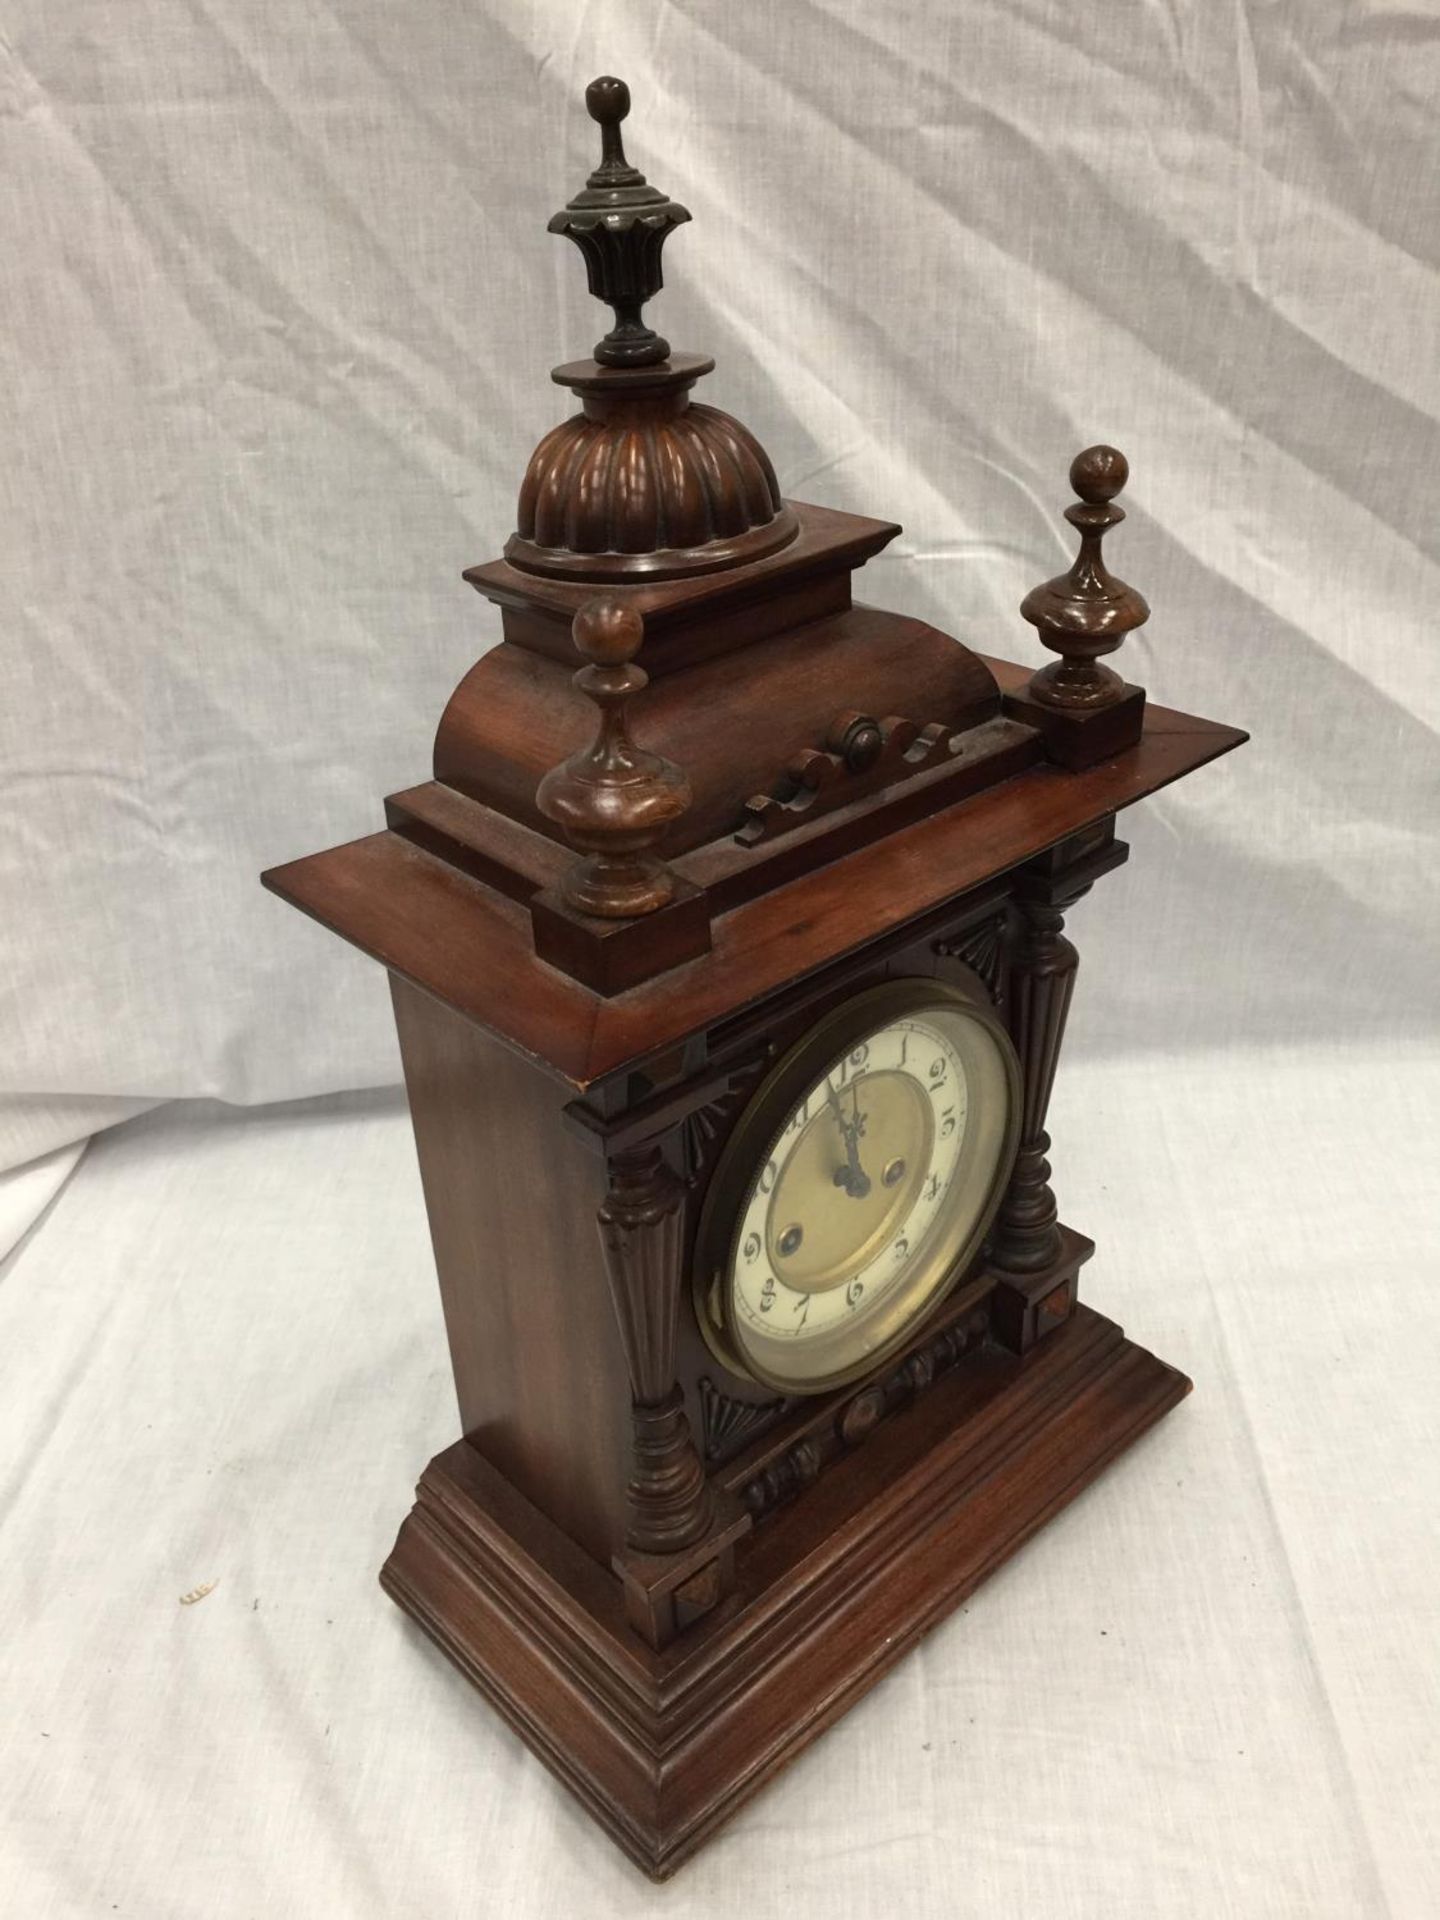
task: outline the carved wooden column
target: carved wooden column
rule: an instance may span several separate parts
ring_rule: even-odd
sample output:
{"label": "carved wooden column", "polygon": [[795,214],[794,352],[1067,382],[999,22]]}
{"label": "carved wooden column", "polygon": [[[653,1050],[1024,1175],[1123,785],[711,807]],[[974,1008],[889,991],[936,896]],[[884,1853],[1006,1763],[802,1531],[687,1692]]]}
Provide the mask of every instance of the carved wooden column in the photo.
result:
{"label": "carved wooden column", "polygon": [[[1022,1079],[1022,1113],[1020,1145],[1012,1177],[1000,1209],[992,1242],[994,1262],[1008,1271],[1027,1272],[1048,1266],[1061,1251],[1056,1204],[1050,1185],[1049,1136],[1044,1127],[1078,964],[1077,950],[1063,934],[1063,914],[1058,905],[1033,893],[1023,880],[1016,893],[1021,929],[1012,960],[1009,995],[1011,1031],[1020,1060]],[[1068,906],[1087,889],[1082,885],[1064,904]]]}
{"label": "carved wooden column", "polygon": [[711,1519],[709,1492],[675,1377],[675,1350],[681,1289],[681,1249],[685,1187],[654,1143],[620,1153],[611,1162],[611,1189],[598,1214],[605,1263],[631,1381],[634,1459],[629,1489],[628,1544],[645,1553],[668,1553],[691,1545],[706,1533]]}
{"label": "carved wooden column", "polygon": [[632,1471],[628,1486],[629,1521],[625,1549],[613,1557],[629,1622],[652,1646],[660,1648],[734,1592],[736,1543],[753,1523],[733,1495],[708,1483],[691,1431],[674,1367],[682,1284],[683,1221],[686,1187],[654,1140],[614,1153],[609,1160],[609,1193],[597,1212],[605,1264],[626,1358],[632,1393]]}
{"label": "carved wooden column", "polygon": [[1128,846],[1115,838],[1113,816],[1059,844],[1015,875],[1011,893],[1019,921],[1012,942],[1006,1003],[1010,1030],[1020,1062],[1022,1097],[1020,1148],[990,1241],[991,1264],[1006,1277],[997,1297],[998,1328],[1006,1345],[1024,1352],[1043,1331],[1061,1323],[1074,1307],[1076,1271],[1091,1250],[1089,1242],[1059,1226],[1048,1158],[1050,1142],[1045,1123],[1075,982],[1078,954],[1063,931],[1064,915],[1099,877],[1128,859]]}

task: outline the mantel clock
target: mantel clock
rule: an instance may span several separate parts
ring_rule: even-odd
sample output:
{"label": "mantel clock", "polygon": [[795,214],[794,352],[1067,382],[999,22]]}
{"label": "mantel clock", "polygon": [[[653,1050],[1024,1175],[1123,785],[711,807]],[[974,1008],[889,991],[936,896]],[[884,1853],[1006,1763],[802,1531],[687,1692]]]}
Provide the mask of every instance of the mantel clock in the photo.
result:
{"label": "mantel clock", "polygon": [[1102,661],[1149,612],[1103,556],[1128,468],[1114,448],[1091,446],[1070,467],[1077,560],[1020,607],[1057,659],[1033,673],[977,653],[922,621],[854,600],[853,574],[900,531],[894,524],[785,499],[757,437],[694,392],[714,363],[670,348],[645,321],[666,239],[689,215],[627,162],[624,84],[602,78],[587,93],[602,158],[550,229],[574,241],[615,323],[586,358],[552,374],[579,402],[530,457],[505,554],[464,576],[499,612],[504,637],[466,674],[439,723],[431,780],[388,798],[385,830],[270,872],[266,884],[388,968],[459,1402],[461,1437],[428,1466],[382,1582],[645,1871],[661,1878],[1189,1388],[1078,1296],[1092,1242],[1058,1221],[1044,1127],[1077,964],[1062,916],[1126,856],[1116,812],[1241,743],[1237,730],[1160,708]]}

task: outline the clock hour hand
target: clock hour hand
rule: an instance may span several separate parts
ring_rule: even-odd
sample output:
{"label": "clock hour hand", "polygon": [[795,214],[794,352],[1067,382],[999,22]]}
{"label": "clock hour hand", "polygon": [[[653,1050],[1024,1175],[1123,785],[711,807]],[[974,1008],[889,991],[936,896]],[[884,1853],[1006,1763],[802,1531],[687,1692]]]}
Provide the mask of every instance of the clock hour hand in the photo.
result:
{"label": "clock hour hand", "polygon": [[847,1164],[835,1172],[835,1185],[843,1187],[850,1197],[863,1198],[870,1192],[871,1182],[860,1165],[858,1143],[864,1122],[858,1111],[858,1092],[856,1098],[856,1111],[852,1120],[846,1121],[835,1088],[826,1080],[827,1094],[843,1139],[847,1156]]}

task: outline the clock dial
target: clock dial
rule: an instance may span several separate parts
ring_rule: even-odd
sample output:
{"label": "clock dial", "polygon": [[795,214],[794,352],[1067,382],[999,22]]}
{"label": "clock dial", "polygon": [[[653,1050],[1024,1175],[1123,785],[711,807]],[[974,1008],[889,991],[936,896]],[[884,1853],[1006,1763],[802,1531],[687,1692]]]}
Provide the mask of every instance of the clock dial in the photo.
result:
{"label": "clock dial", "polygon": [[[963,1272],[993,1214],[1013,1154],[1016,1114],[1014,1056],[989,1011],[935,982],[909,981],[873,990],[826,1020],[776,1069],[738,1125],[712,1187],[711,1232],[702,1220],[701,1246],[711,1268],[702,1299],[702,1326],[729,1364],[791,1392],[819,1391],[861,1375],[905,1339],[917,1319]],[[728,1233],[714,1214],[729,1211]]]}

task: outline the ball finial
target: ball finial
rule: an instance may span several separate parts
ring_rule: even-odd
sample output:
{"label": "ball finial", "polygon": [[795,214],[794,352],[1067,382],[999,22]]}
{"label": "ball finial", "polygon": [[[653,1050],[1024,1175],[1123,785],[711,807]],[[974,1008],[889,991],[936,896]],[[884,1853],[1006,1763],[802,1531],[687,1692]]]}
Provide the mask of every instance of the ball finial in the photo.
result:
{"label": "ball finial", "polygon": [[679,767],[638,746],[629,735],[628,703],[648,685],[648,674],[632,661],[645,635],[643,617],[615,595],[602,594],[585,601],[572,620],[572,633],[577,649],[589,662],[575,676],[574,684],[598,709],[599,723],[593,743],[544,775],[537,789],[536,804],[583,857],[562,876],[561,891],[569,905],[583,914],[606,919],[629,919],[657,910],[674,896],[676,877],[654,852],[668,827],[688,809],[692,793]]}
{"label": "ball finial", "polygon": [[621,123],[628,115],[631,103],[629,89],[623,80],[609,75],[598,77],[588,85],[584,96],[589,116],[602,126]]}
{"label": "ball finial", "polygon": [[1065,510],[1065,517],[1081,536],[1079,552],[1069,572],[1034,589],[1021,604],[1021,615],[1038,629],[1042,643],[1062,658],[1031,677],[1028,696],[1044,708],[1093,711],[1119,704],[1127,692],[1119,675],[1099,664],[1099,657],[1117,649],[1126,634],[1149,619],[1149,606],[1138,592],[1108,572],[1101,548],[1105,534],[1125,519],[1124,510],[1112,503],[1128,479],[1128,462],[1120,451],[1103,443],[1083,450],[1072,462],[1068,475],[1079,500]]}
{"label": "ball finial", "polygon": [[1128,480],[1128,463],[1123,453],[1111,446],[1101,444],[1087,448],[1076,456],[1069,470],[1070,484],[1079,498],[1091,505],[1100,505],[1110,502],[1122,491]]}
{"label": "ball finial", "polygon": [[588,600],[575,615],[572,625],[572,635],[576,648],[586,659],[599,666],[620,667],[631,661],[640,648],[644,633],[643,619],[637,611],[614,596],[604,595]]}

